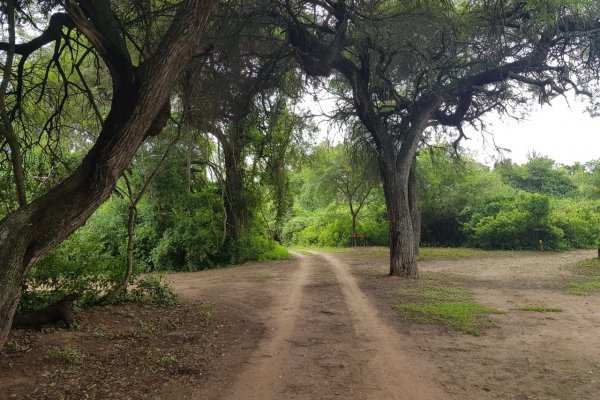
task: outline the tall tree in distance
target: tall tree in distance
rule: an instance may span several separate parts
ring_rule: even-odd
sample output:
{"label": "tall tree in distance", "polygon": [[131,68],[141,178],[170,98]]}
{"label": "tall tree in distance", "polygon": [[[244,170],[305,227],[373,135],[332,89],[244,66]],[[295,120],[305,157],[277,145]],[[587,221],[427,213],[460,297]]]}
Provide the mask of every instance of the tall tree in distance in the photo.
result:
{"label": "tall tree in distance", "polygon": [[267,191],[268,197],[272,200],[273,210],[273,223],[269,229],[269,233],[272,239],[281,243],[283,226],[288,213],[291,209],[293,204],[293,193],[291,189],[290,174],[294,167],[298,167],[303,156],[303,148],[307,148],[305,140],[309,129],[306,123],[306,119],[294,112],[290,99],[284,92],[271,97],[268,93],[259,100],[263,135],[255,144],[256,161],[255,165],[261,164],[261,183]]}
{"label": "tall tree in distance", "polygon": [[278,11],[294,48],[295,58],[309,76],[330,77],[332,90],[337,93],[341,106],[337,116],[347,119],[354,118],[368,131],[367,139],[376,151],[385,196],[390,230],[390,275],[419,276],[416,261],[419,228],[413,164],[417,150],[428,128],[449,133],[457,144],[464,137],[463,124],[476,125],[487,112],[520,112],[522,104],[536,100],[545,102],[569,90],[591,97],[596,93],[600,56],[599,5],[597,1],[511,0],[478,2],[432,1],[384,1],[320,0],[298,1],[281,1]]}
{"label": "tall tree in distance", "polygon": [[274,95],[293,78],[295,65],[286,38],[270,20],[267,13],[270,2],[261,1],[251,4],[241,1],[221,2],[216,17],[219,22],[214,31],[213,49],[209,58],[194,64],[194,68],[186,77],[184,98],[189,109],[188,125],[201,131],[209,133],[216,138],[222,151],[225,191],[226,239],[236,241],[244,234],[247,223],[251,220],[255,199],[248,187],[247,164],[249,152],[262,126],[260,111],[258,106],[259,96]]}
{"label": "tall tree in distance", "polygon": [[[16,6],[15,1],[3,2],[0,11],[3,22],[8,26],[8,41],[0,43],[0,52],[4,62],[0,95],[2,145],[11,155],[19,208],[7,214],[0,222],[0,346],[5,343],[20,296],[20,285],[33,264],[85,223],[88,218],[113,191],[117,180],[131,161],[138,147],[146,137],[158,134],[170,115],[170,95],[183,68],[195,57],[202,55],[204,30],[209,23],[214,4],[213,0],[183,0],[175,7],[167,7],[155,18],[150,18],[160,40],[144,49],[143,60],[132,44],[128,29],[130,22],[140,20],[133,2],[113,2],[106,0],[79,0],[59,4],[55,1],[26,2],[40,12],[53,11],[45,29],[29,41],[17,42],[15,29],[29,29],[30,18],[24,15],[14,16],[29,8]],[[23,153],[18,143],[30,133],[23,130],[15,115],[29,111],[19,109],[25,96],[45,82],[44,73],[41,82],[36,80],[38,73],[24,74],[25,68],[41,68],[27,62],[48,45],[54,45],[55,53],[42,68],[62,76],[65,89],[60,104],[72,101],[69,89],[91,87],[79,77],[70,79],[65,71],[74,71],[83,63],[94,66],[94,55],[108,72],[112,86],[110,105],[102,119],[100,131],[90,135],[91,147],[77,168],[65,179],[38,197],[28,197],[18,155]],[[92,95],[87,100],[92,104]]]}
{"label": "tall tree in distance", "polygon": [[351,217],[351,238],[352,244],[356,245],[356,238],[358,217],[369,196],[377,184],[376,173],[369,163],[372,155],[362,149],[354,149],[341,144],[330,148],[327,143],[316,148],[313,156],[314,180],[318,183],[316,189],[319,193],[330,201],[334,199],[346,204]]}

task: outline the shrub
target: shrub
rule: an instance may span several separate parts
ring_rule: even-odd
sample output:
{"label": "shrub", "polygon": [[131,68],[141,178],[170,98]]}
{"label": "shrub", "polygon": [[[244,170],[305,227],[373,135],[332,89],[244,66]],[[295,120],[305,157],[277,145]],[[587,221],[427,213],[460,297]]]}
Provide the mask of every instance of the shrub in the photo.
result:
{"label": "shrub", "polygon": [[565,247],[564,236],[564,231],[552,223],[550,217],[550,201],[548,197],[540,194],[521,193],[513,198],[493,199],[472,212],[470,220],[464,224],[463,228],[468,240],[468,245],[489,249],[527,249],[538,248],[538,240],[543,240],[545,248],[554,249],[560,249]]}
{"label": "shrub", "polygon": [[[81,304],[89,304],[97,302],[103,293],[120,281],[124,273],[125,258],[114,248],[121,245],[117,243],[118,231],[105,206],[89,220],[86,226],[80,229],[50,253],[41,261],[34,266],[27,277],[18,312],[25,312],[32,309],[36,309],[55,302],[67,294],[76,292],[82,295]],[[124,231],[121,231],[121,240],[123,239]]]}
{"label": "shrub", "polygon": [[136,282],[136,287],[128,294],[128,299],[135,302],[164,306],[172,305],[176,303],[177,297],[175,293],[166,281],[164,275],[160,275],[151,274]]}
{"label": "shrub", "polygon": [[566,246],[573,248],[591,248],[595,247],[597,238],[600,233],[600,202],[594,202],[569,199],[556,199],[553,204],[554,205],[551,217],[552,224],[561,229],[564,233],[564,239]]}

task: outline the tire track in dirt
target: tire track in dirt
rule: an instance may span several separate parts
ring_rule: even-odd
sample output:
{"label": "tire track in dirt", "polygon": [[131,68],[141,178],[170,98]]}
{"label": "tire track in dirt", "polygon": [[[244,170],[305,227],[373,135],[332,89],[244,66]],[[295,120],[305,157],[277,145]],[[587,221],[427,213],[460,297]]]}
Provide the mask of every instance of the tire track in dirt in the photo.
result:
{"label": "tire track in dirt", "polygon": [[290,344],[288,339],[293,335],[296,325],[296,320],[302,303],[303,291],[310,273],[307,256],[295,254],[298,261],[298,268],[291,276],[287,288],[279,294],[280,298],[277,304],[270,310],[269,315],[274,315],[273,320],[267,322],[268,335],[267,339],[262,341],[257,349],[248,361],[249,365],[244,368],[233,386],[223,398],[229,400],[280,400],[279,394],[282,385],[281,376],[290,352]]}
{"label": "tire track in dirt", "polygon": [[283,385],[279,399],[292,400],[332,400],[336,399],[369,400],[373,391],[372,383],[364,380],[363,370],[370,357],[369,351],[365,350],[360,339],[354,331],[351,312],[348,308],[335,274],[329,264],[321,258],[313,255],[309,257],[310,279],[304,290],[302,306],[297,317],[296,328],[289,340],[292,345],[285,369],[282,373]]}
{"label": "tire track in dirt", "polygon": [[447,399],[451,397],[435,384],[432,378],[432,373],[438,369],[404,350],[409,345],[397,333],[378,317],[378,311],[360,289],[351,274],[347,266],[333,255],[324,253],[315,253],[327,261],[335,273],[345,300],[352,314],[355,332],[362,340],[362,346],[370,348],[371,356],[363,372],[365,381],[374,383],[375,390],[369,395],[368,400],[426,400]]}
{"label": "tire track in dirt", "polygon": [[225,390],[221,398],[228,400],[315,400],[319,399],[384,400],[433,400],[450,398],[434,385],[431,374],[438,370],[404,350],[409,345],[378,317],[376,309],[364,295],[351,275],[348,267],[332,255],[317,253],[308,256],[296,255],[298,269],[288,277],[286,285],[274,294],[276,303],[266,311],[267,337],[263,339],[230,388]]}

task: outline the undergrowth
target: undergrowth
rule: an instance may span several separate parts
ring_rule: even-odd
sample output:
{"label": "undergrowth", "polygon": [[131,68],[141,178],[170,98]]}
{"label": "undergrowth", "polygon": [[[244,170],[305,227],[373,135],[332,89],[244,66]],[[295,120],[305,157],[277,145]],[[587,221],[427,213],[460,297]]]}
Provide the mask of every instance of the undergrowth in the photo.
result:
{"label": "undergrowth", "polygon": [[166,280],[163,274],[149,274],[137,280],[130,290],[123,294],[107,296],[101,291],[95,291],[87,289],[79,291],[75,289],[43,290],[28,290],[23,292],[17,313],[24,313],[40,309],[56,302],[70,293],[81,293],[82,299],[76,302],[76,306],[86,307],[111,304],[111,305],[131,302],[156,305],[157,306],[169,306],[175,304],[177,300],[177,296]]}
{"label": "undergrowth", "polygon": [[[515,257],[519,256],[519,252],[515,251],[499,250],[487,250],[468,248],[436,247],[420,247],[419,252],[418,261],[424,261],[438,259],[451,259],[456,260],[479,257]],[[389,248],[378,246],[364,247],[360,246],[354,247],[329,247],[307,246],[290,247],[291,251],[307,254],[311,251],[321,251],[335,253],[351,253],[356,256],[367,258],[389,255]]]}

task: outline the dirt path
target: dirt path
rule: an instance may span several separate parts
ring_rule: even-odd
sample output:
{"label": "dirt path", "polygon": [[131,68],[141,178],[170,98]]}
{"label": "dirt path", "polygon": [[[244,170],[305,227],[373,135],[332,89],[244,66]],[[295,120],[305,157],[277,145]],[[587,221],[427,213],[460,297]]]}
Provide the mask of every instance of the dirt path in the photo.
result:
{"label": "dirt path", "polygon": [[313,255],[297,255],[298,266],[284,290],[280,292],[273,304],[266,312],[267,334],[240,372],[235,382],[222,398],[228,400],[249,399],[273,400],[280,399],[327,399],[340,398],[374,400],[432,400],[449,398],[439,388],[428,374],[434,368],[405,350],[406,344],[399,335],[377,316],[377,311],[366,296],[362,293],[346,265],[331,254],[320,253]]}
{"label": "dirt path", "polygon": [[[79,325],[75,329],[38,332],[12,331],[8,347],[0,353],[0,400],[108,399],[157,400],[308,400],[331,399],[364,400],[430,400],[440,399],[481,400],[598,400],[600,389],[600,295],[582,297],[565,294],[565,280],[571,279],[571,267],[575,261],[596,256],[594,250],[557,253],[521,252],[506,256],[487,256],[459,260],[439,259],[419,263],[423,277],[450,279],[473,292],[477,302],[503,312],[492,317],[497,324],[477,338],[440,325],[419,323],[406,318],[391,307],[399,300],[394,293],[407,281],[387,277],[388,258],[382,249],[365,248],[336,253],[297,254],[293,259],[190,273],[168,274],[181,303],[167,308],[133,304],[87,309],[78,314]],[[557,313],[532,313],[519,310],[526,305],[558,306],[565,311]]]}
{"label": "dirt path", "polygon": [[415,399],[432,400],[449,398],[432,382],[431,373],[436,368],[406,351],[408,345],[404,339],[378,316],[377,310],[359,288],[350,271],[349,267],[332,254],[320,253],[321,257],[325,259],[333,268],[337,278],[341,285],[345,301],[351,309],[355,331],[361,337],[363,346],[368,347],[373,354],[364,372],[371,382],[377,382],[369,398],[376,399]]}
{"label": "dirt path", "polygon": [[292,275],[285,293],[269,311],[269,317],[267,336],[260,344],[245,368],[241,372],[235,385],[225,399],[270,400],[276,400],[275,394],[280,391],[281,377],[281,371],[286,365],[290,350],[290,344],[288,340],[292,335],[295,329],[296,319],[301,307],[303,296],[303,290],[309,274],[309,267],[305,256],[298,255],[298,268]]}

